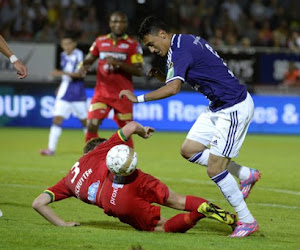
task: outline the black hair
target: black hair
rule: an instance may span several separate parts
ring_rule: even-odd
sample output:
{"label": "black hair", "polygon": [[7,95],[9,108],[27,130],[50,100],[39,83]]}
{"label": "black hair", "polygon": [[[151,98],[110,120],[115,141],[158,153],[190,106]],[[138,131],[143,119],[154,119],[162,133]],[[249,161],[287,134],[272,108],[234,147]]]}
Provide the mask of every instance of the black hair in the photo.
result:
{"label": "black hair", "polygon": [[119,11],[115,11],[110,14],[108,19],[110,20],[110,18],[114,15],[118,15],[123,17],[127,20],[125,21],[128,21],[127,15],[123,12]]}
{"label": "black hair", "polygon": [[158,34],[156,33],[160,30],[163,30],[167,32],[169,32],[169,28],[168,27],[164,22],[157,18],[153,16],[150,16],[146,17],[140,26],[140,28],[138,32],[138,36],[142,41],[144,37],[149,34]]}
{"label": "black hair", "polygon": [[89,140],[86,144],[83,150],[84,154],[88,153],[89,152],[94,149],[95,149],[95,147],[102,143],[106,141],[108,139],[102,138],[93,138]]}

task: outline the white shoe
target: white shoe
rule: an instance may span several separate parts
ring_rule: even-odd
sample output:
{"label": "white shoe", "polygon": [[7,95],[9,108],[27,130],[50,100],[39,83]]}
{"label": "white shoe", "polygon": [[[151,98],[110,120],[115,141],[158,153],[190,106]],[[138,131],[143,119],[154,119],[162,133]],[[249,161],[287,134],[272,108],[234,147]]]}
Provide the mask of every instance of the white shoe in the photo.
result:
{"label": "white shoe", "polygon": [[2,211],[1,210],[0,208],[0,217],[4,216],[3,215]]}

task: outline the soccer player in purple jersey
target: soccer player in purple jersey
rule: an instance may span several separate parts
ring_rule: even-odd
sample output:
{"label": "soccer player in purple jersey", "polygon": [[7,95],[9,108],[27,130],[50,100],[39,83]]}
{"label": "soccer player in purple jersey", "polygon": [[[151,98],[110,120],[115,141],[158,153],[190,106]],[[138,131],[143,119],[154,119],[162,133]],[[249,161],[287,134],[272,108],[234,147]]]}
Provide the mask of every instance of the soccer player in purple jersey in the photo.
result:
{"label": "soccer player in purple jersey", "polygon": [[[167,56],[168,71],[166,76],[159,70],[153,69],[148,73],[166,84],[162,87],[145,95],[135,96],[130,90],[124,90],[119,93],[120,98],[126,96],[131,102],[142,102],[166,98],[179,92],[183,83],[187,82],[192,88],[206,96],[210,102],[209,106],[198,118],[190,130],[182,146],[181,151],[182,156],[191,162],[206,166],[208,175],[217,185],[224,196],[237,213],[239,220],[235,229],[229,237],[245,237],[258,230],[257,222],[250,212],[244,200],[255,183],[260,177],[260,171],[239,165],[230,158],[237,157],[254,112],[254,105],[252,99],[245,86],[238,81],[222,59],[204,39],[198,36],[185,34],[172,34],[165,23],[154,17],[147,17],[140,26],[139,35],[144,44],[151,52],[163,57]],[[239,188],[232,174],[240,179],[241,191]]]}
{"label": "soccer player in purple jersey", "polygon": [[52,76],[57,77],[61,77],[61,83],[58,89],[54,107],[53,120],[50,130],[48,144],[48,148],[40,151],[41,155],[48,156],[53,156],[55,152],[59,138],[62,132],[62,128],[61,125],[64,119],[69,119],[70,115],[73,114],[79,119],[84,128],[84,132],[86,132],[86,128],[87,108],[84,84],[82,77],[78,72],[79,66],[83,59],[83,52],[75,47],[77,46],[76,39],[76,34],[68,33],[61,39],[61,46],[63,50],[60,57],[61,70],[56,69],[52,71]]}

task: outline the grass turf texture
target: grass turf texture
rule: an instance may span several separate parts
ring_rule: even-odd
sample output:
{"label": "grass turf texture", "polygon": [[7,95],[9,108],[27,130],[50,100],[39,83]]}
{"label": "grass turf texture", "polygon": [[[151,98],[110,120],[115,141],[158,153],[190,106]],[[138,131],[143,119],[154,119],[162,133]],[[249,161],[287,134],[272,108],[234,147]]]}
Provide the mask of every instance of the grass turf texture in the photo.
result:
{"label": "grass turf texture", "polygon": [[[64,130],[55,157],[43,157],[39,155],[39,150],[47,145],[49,129],[1,128],[0,133],[1,142],[0,147],[1,156],[0,173],[0,207],[4,214],[0,221],[0,249],[165,249],[283,249],[299,249],[300,215],[299,158],[300,136],[274,136],[248,135],[246,139],[237,162],[249,166],[260,169],[262,173],[262,178],[256,185],[247,202],[250,209],[260,225],[260,230],[252,236],[242,239],[233,239],[225,237],[232,232],[230,228],[213,220],[203,219],[192,229],[184,234],[172,234],[140,232],[114,218],[106,216],[99,208],[84,203],[74,198],[55,203],[51,205],[55,212],[67,221],[76,221],[81,223],[81,227],[66,228],[53,226],[44,219],[31,208],[32,200],[46,188],[54,184],[63,177],[81,155],[83,144],[83,135],[81,130]],[[208,179],[205,168],[186,162],[179,154],[180,146],[185,137],[186,133],[156,133],[153,137],[147,140],[134,136],[136,150],[139,157],[139,167],[145,171],[159,178],[171,188],[179,193],[197,195],[205,198],[228,210],[234,212],[216,186]],[[162,208],[162,216],[169,218],[179,212],[166,208]],[[100,136],[109,137],[114,131],[103,131]]]}

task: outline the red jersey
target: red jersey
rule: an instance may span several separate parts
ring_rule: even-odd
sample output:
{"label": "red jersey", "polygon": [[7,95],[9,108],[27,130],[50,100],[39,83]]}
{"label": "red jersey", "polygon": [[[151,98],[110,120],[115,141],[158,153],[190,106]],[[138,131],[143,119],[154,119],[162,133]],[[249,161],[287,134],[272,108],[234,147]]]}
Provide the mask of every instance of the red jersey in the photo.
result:
{"label": "red jersey", "polygon": [[108,140],[102,143],[93,150],[83,156],[77,161],[64,178],[55,185],[44,192],[48,193],[51,197],[52,201],[56,201],[64,199],[73,196],[87,203],[95,203],[97,195],[109,171],[106,165],[106,154],[113,146],[125,143],[126,139],[119,130]]}
{"label": "red jersey", "polygon": [[131,38],[127,35],[125,35],[120,39],[116,41],[111,38],[111,34],[99,36],[94,42],[90,48],[90,53],[95,56],[99,58],[98,62],[97,75],[97,83],[95,88],[95,92],[94,96],[99,96],[117,99],[119,99],[119,92],[124,89],[127,89],[133,91],[132,76],[129,74],[121,70],[115,69],[111,66],[107,64],[105,58],[111,56],[116,59],[124,62],[128,64],[143,63],[142,50],[141,46],[135,39]]}

